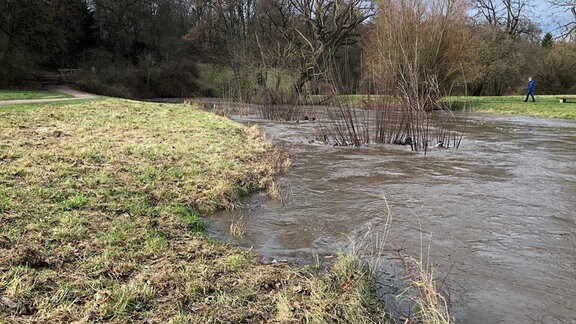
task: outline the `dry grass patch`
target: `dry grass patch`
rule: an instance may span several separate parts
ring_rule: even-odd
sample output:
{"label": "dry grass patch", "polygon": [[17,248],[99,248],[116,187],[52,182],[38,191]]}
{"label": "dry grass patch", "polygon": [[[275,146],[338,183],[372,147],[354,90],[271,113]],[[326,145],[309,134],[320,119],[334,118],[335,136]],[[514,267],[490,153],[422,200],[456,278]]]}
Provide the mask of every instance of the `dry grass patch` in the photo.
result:
{"label": "dry grass patch", "polygon": [[[203,234],[205,226],[201,216],[217,208],[230,208],[241,195],[270,186],[273,175],[289,166],[286,156],[274,148],[259,131],[185,105],[153,104],[111,99],[68,105],[39,105],[24,109],[3,109],[0,115],[0,318],[17,323],[71,322],[230,323],[275,322],[281,303],[299,304],[280,317],[290,321],[316,321],[313,317],[331,319],[348,299],[331,292],[328,303],[321,302],[314,296],[318,286],[311,284],[322,277],[307,275],[286,265],[261,265],[252,253],[209,240]],[[346,291],[335,278],[328,275],[324,286]],[[363,314],[379,320],[379,307],[361,309]],[[293,287],[310,287],[304,292]]]}

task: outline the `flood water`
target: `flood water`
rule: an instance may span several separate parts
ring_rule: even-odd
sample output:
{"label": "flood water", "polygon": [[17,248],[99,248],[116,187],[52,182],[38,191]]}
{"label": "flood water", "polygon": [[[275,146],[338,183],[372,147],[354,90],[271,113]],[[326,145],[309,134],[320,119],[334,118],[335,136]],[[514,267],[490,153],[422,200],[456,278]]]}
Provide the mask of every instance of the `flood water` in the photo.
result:
{"label": "flood water", "polygon": [[[452,314],[458,323],[576,323],[576,122],[569,121],[472,114],[459,117],[466,121],[465,134],[459,149],[431,149],[427,154],[410,152],[409,146],[373,145],[365,147],[335,147],[309,142],[313,137],[317,122],[295,123],[276,123],[248,117],[238,119],[243,123],[260,125],[272,141],[286,147],[294,154],[293,168],[278,180],[283,193],[283,201],[272,201],[262,194],[256,194],[242,202],[243,207],[233,212],[216,214],[210,220],[210,231],[214,236],[248,247],[261,254],[279,259],[320,259],[365,236],[367,231],[378,231],[384,228],[387,219],[386,204],[390,207],[392,219],[390,236],[386,245],[389,250],[401,249],[416,257],[423,256],[436,266],[439,277],[447,276],[444,285],[449,288]],[[230,223],[240,225],[245,233],[242,238],[229,237]]]}

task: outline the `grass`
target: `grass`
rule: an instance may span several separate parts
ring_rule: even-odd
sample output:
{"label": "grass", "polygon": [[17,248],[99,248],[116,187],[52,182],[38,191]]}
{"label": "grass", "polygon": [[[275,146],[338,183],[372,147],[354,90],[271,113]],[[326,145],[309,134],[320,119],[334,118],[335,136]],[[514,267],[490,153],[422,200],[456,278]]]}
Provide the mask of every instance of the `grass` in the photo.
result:
{"label": "grass", "polygon": [[0,100],[19,100],[42,99],[67,98],[73,97],[72,96],[64,94],[58,92],[43,90],[0,90]]}
{"label": "grass", "polygon": [[472,97],[451,97],[449,100],[453,103],[455,107],[461,107],[466,106],[465,110],[469,111],[511,115],[517,115],[547,118],[576,119],[576,104],[574,101],[560,104],[557,95],[543,95],[541,96],[536,96],[536,102],[524,102],[525,96],[502,96],[496,97],[492,96]]}
{"label": "grass", "polygon": [[[558,98],[564,95],[542,95],[536,97],[536,102],[524,102],[525,96],[486,96],[472,97],[454,96],[447,99],[453,110],[462,110],[474,112],[488,113],[510,115],[516,115],[546,118],[576,119],[576,102],[573,100],[560,105]],[[344,104],[356,107],[362,107],[368,102],[380,100],[392,100],[384,96],[374,95],[344,95],[342,96],[313,96],[313,100],[330,104]],[[575,95],[566,95],[569,97],[576,97]]]}
{"label": "grass", "polygon": [[[39,108],[47,105],[47,103],[37,102],[26,104],[18,104],[0,105],[0,113],[5,112],[13,112],[26,110]],[[106,100],[106,97],[102,97],[95,99],[75,99],[72,104],[70,100],[63,100],[51,101],[49,104],[50,106],[55,108],[58,107],[69,107],[73,104],[77,105],[96,102]]]}
{"label": "grass", "polygon": [[[430,240],[427,247],[427,255],[424,255],[424,238],[421,237],[422,251],[419,260],[411,256],[406,256],[402,249],[396,249],[397,255],[390,260],[390,253],[385,251],[390,249],[387,245],[390,232],[393,225],[393,216],[387,198],[383,197],[385,207],[381,216],[384,223],[375,228],[369,225],[363,229],[364,236],[351,239],[348,256],[356,256],[356,259],[352,258],[349,262],[355,263],[357,259],[362,259],[368,270],[372,272],[372,276],[391,276],[383,281],[395,280],[394,288],[401,288],[401,293],[394,295],[388,295],[386,300],[391,301],[392,312],[396,318],[396,323],[454,324],[449,312],[449,291],[443,288],[446,278],[438,278],[435,267],[429,263],[430,259]],[[391,263],[394,270],[390,272],[382,269],[390,268]],[[416,215],[419,225],[421,219]],[[398,264],[395,259],[402,262]]]}
{"label": "grass", "polygon": [[431,265],[421,259],[419,260],[411,257],[407,257],[400,254],[400,258],[404,261],[404,269],[408,274],[408,278],[405,283],[406,287],[399,297],[412,301],[414,321],[431,324],[439,324],[454,323],[448,311],[449,307],[449,301],[442,295],[439,292],[438,284],[439,280],[436,276],[435,268]]}
{"label": "grass", "polygon": [[328,322],[342,319],[356,323],[384,322],[385,314],[376,299],[363,266],[344,256],[338,259],[334,267],[321,273],[315,269],[295,269],[286,264],[262,265],[254,253],[208,239],[204,234],[205,224],[201,217],[218,208],[231,208],[239,197],[253,191],[268,188],[275,174],[290,166],[285,155],[270,144],[256,128],[248,128],[221,117],[206,113],[188,105],[156,104],[114,99],[103,99],[90,101],[3,107],[0,114],[0,322],[148,322],[169,323]]}

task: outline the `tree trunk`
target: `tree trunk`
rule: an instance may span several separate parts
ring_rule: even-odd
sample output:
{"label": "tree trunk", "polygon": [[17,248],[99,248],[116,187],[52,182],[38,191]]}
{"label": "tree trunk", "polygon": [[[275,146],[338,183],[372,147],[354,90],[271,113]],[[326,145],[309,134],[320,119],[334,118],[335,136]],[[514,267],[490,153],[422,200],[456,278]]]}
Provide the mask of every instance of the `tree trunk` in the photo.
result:
{"label": "tree trunk", "polygon": [[2,71],[2,73],[0,73],[0,85],[5,84],[8,80],[8,74],[9,74],[6,68],[5,59],[6,54],[7,54],[10,43],[11,37],[10,39],[10,35],[0,30],[0,71]]}

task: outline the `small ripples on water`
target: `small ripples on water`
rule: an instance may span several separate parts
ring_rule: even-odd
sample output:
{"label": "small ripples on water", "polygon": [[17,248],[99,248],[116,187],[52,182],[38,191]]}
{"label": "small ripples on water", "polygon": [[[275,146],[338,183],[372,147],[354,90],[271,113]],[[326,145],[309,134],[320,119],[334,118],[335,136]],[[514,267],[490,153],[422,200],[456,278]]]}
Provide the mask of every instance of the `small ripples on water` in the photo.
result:
{"label": "small ripples on water", "polygon": [[[245,202],[247,208],[214,216],[210,228],[214,235],[247,246],[253,246],[255,251],[278,258],[310,258],[314,255],[332,254],[355,238],[361,239],[369,231],[379,232],[387,224],[387,203],[392,211],[392,227],[388,243],[391,248],[401,248],[416,255],[429,253],[443,276],[447,270],[455,317],[461,323],[576,323],[576,182],[576,122],[514,117],[468,115],[462,147],[457,150],[431,150],[425,155],[412,153],[405,146],[373,145],[361,148],[331,147],[309,142],[313,135],[314,123],[276,124],[252,118],[243,122],[259,123],[272,140],[286,145],[298,156],[291,171],[278,181],[285,192],[290,193],[284,203],[272,202],[262,195],[254,195]],[[240,218],[245,227],[244,239],[226,237],[230,222]],[[422,251],[429,243],[431,251]]]}

